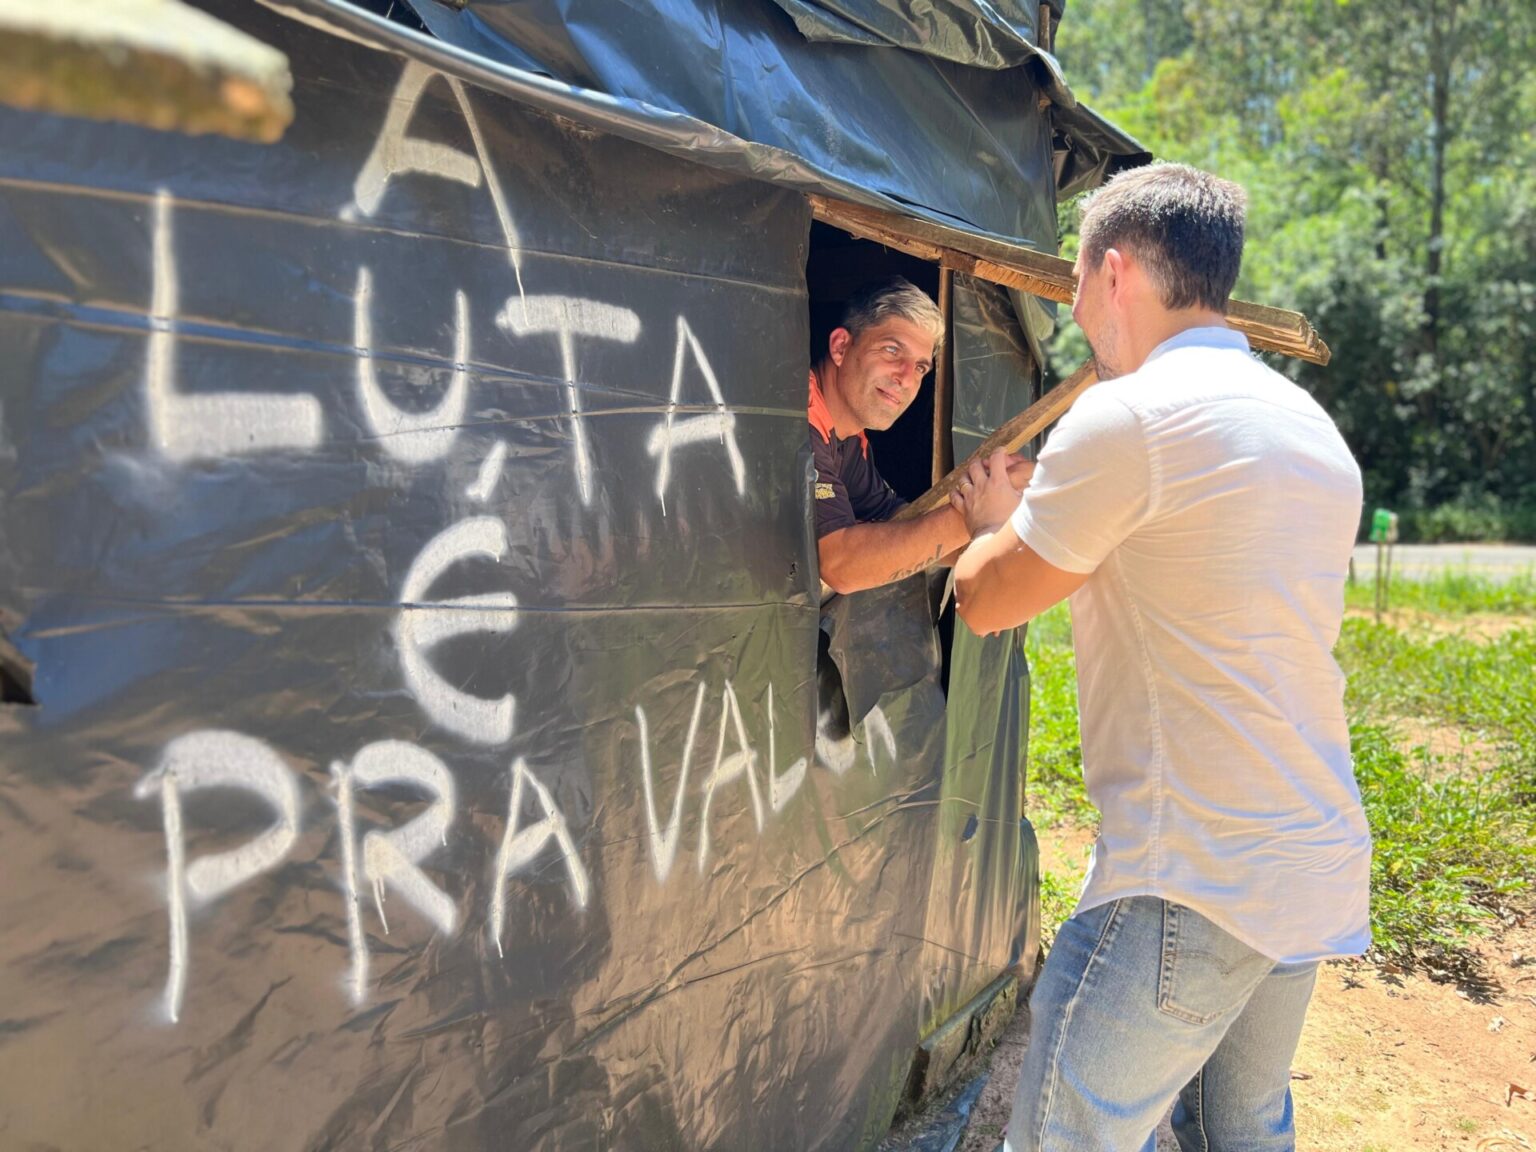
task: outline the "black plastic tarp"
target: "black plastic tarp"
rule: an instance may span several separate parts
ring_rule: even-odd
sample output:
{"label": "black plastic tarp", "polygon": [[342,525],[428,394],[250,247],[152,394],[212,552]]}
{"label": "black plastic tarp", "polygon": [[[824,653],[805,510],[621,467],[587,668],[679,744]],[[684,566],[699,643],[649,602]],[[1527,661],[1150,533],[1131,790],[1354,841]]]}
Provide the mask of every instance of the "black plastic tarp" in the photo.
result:
{"label": "black plastic tarp", "polygon": [[990,68],[1013,67],[1048,55],[1039,49],[1041,6],[1029,0],[996,0],[985,5],[965,0],[773,0],[794,18],[796,27],[808,40],[896,47],[964,64]]}
{"label": "black plastic tarp", "polygon": [[[916,1041],[1010,964],[1032,959],[1033,844],[1020,819],[1026,679],[1017,637],[956,639],[947,703],[922,579],[821,608],[810,527],[805,392],[807,202],[796,188],[730,165],[686,163],[667,133],[616,105],[484,68],[317,3],[291,15],[231,1],[209,9],[289,54],[298,118],[280,145],[263,146],[0,110],[0,628],[32,671],[36,705],[0,707],[0,1147],[80,1149],[839,1149],[871,1146],[889,1124]],[[820,706],[833,678],[841,709]]]}
{"label": "black plastic tarp", "polygon": [[1078,105],[1052,56],[1037,47],[1039,6],[1032,3],[910,3],[905,0],[674,0],[635,5],[585,0],[470,0],[462,6],[413,0],[415,10],[436,36],[481,60],[540,74],[649,116],[678,114],[712,125],[736,138],[763,169],[802,167],[845,197],[849,186],[911,210],[1033,248],[1055,251],[1054,174],[1074,190],[1148,158],[1137,143]]}

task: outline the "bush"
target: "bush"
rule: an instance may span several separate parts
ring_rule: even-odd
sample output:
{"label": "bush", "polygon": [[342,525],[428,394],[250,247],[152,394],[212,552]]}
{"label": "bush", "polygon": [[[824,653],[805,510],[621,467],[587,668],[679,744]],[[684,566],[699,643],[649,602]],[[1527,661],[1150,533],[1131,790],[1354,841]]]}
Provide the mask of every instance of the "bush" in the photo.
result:
{"label": "bush", "polygon": [[1464,497],[1430,508],[1410,508],[1400,512],[1400,535],[1404,542],[1436,543],[1449,542],[1536,542],[1536,503],[1505,503],[1489,492]]}

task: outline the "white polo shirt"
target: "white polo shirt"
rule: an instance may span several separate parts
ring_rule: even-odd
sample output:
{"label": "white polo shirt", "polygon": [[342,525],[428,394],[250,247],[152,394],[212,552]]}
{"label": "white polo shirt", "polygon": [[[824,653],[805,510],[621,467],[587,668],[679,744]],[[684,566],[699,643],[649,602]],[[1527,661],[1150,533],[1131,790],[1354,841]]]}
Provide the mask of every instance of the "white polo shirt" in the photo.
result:
{"label": "white polo shirt", "polygon": [[1308,394],[1252,357],[1245,336],[1222,327],[1185,331],[1159,346],[1136,373],[1090,387],[1054,430],[1012,522],[1020,538],[1054,567],[1091,576],[1070,600],[1076,647],[1085,785],[1103,820],[1079,909],[1134,895],[1155,895],[1194,909],[1277,961],[1295,962],[1361,953],[1368,945],[1370,838],[1353,773],[1343,701],[1344,678],[1332,655],[1342,622],[1344,582],[1362,508],[1361,473],[1331,419]]}

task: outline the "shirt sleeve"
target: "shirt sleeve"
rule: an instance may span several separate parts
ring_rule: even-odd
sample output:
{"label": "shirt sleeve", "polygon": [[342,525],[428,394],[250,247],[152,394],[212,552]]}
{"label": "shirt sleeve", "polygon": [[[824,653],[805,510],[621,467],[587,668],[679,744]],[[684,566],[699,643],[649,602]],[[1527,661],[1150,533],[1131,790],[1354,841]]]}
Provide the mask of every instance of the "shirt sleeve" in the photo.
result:
{"label": "shirt sleeve", "polygon": [[839,471],[836,449],[814,427],[809,430],[815,466],[814,501],[816,535],[818,540],[827,535],[857,522],[846,485]]}
{"label": "shirt sleeve", "polygon": [[1117,397],[1091,389],[1079,399],[1050,436],[1022,500],[1011,521],[1018,537],[1046,562],[1065,571],[1086,575],[1095,571],[1110,553],[1147,519],[1155,502],[1154,473],[1144,431],[1137,416]]}

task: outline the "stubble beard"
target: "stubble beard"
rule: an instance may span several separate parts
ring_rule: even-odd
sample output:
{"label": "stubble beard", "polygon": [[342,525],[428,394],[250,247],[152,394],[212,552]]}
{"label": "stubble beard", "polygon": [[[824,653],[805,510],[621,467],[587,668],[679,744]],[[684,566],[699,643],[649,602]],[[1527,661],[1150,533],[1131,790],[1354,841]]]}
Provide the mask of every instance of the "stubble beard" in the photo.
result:
{"label": "stubble beard", "polygon": [[877,392],[872,391],[869,395],[867,407],[862,411],[856,413],[862,423],[865,430],[881,432],[888,430],[907,409],[906,407],[894,412],[881,400]]}
{"label": "stubble beard", "polygon": [[1111,380],[1121,374],[1095,352],[1091,358],[1096,377],[1100,382]]}
{"label": "stubble beard", "polygon": [[1097,340],[1089,340],[1091,362],[1098,380],[1103,381],[1114,379],[1123,374],[1118,366],[1117,343],[1113,333],[1108,331],[1100,331]]}

